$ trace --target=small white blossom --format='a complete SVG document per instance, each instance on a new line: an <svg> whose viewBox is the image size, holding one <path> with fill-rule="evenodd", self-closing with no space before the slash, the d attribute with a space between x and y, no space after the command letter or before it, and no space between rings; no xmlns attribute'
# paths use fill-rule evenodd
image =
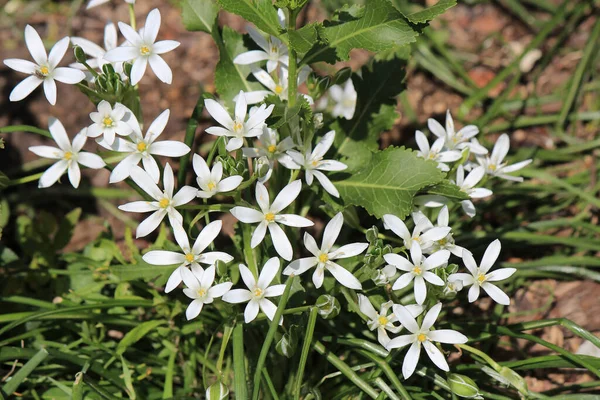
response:
<svg viewBox="0 0 600 400"><path fill-rule="evenodd" d="M243 177L238 175L232 176L222 179L223 170L223 166L221 162L216 162L211 171L203 158L197 154L194 154L193 159L193 168L197 176L197 182L200 189L197 193L198 197L207 199L218 193L225 192L229 192L235 189L241 184Z"/></svg>
<svg viewBox="0 0 600 400"><path fill-rule="evenodd" d="M136 233L137 238L146 236L156 229L167 215L172 228L183 224L183 217L175 208L188 203L196 197L196 189L190 186L184 186L173 196L175 182L173 172L170 165L166 164L163 175L163 181L164 191L160 190L150 175L141 168L134 166L131 171L131 178L141 189L152 197L155 201L137 201L125 204L118 207L121 211L140 213L152 212L152 214L139 224Z"/></svg>
<svg viewBox="0 0 600 400"><path fill-rule="evenodd" d="M364 252L368 248L368 243L354 243L345 245L334 250L333 247L340 233L344 222L342 213L338 213L331 220L324 229L321 248L319 249L315 240L309 233L304 233L304 243L306 248L314 256L306 258L302 258L294 261L283 271L283 275L300 275L316 265L312 278L315 288L320 288L323 283L325 271L329 271L339 283L348 288L358 290L363 289L360 281L350 272L343 267L333 261L339 259L347 258L356 256Z"/></svg>
<svg viewBox="0 0 600 400"><path fill-rule="evenodd" d="M158 183L160 176L160 170L156 161L152 155L174 157L180 157L186 154L191 150L187 145L182 142L169 140L163 141L156 141L164 130L168 122L170 114L170 110L164 110L150 125L144 137L138 123L133 113L130 113L128 122L133 130L127 140L122 138L116 138L113 144L109 145L105 140L98 143L107 149L130 154L117 164L110 175L109 182L114 183L122 181L130 176L131 171L135 167L142 161L143 166L147 173L151 176L154 183Z"/></svg>
<svg viewBox="0 0 600 400"><path fill-rule="evenodd" d="M330 87L329 94L335 103L332 113L333 117L343 117L349 120L353 118L356 106L357 97L357 93L354 87L351 79L348 79L343 87L340 85L334 85Z"/></svg>
<svg viewBox="0 0 600 400"><path fill-rule="evenodd" d="M478 184L485 175L485 169L480 166L472 169L465 179L464 174L464 170L462 165L459 165L457 169L456 181L456 185L471 198L475 199L487 197L493 194L491 190L484 188L474 188L474 186ZM474 217L476 214L475 206L471 200L464 200L460 202L465 213L470 217Z"/></svg>
<svg viewBox="0 0 600 400"><path fill-rule="evenodd" d="M121 32L128 42L128 44L113 49L107 52L104 57L106 61L115 62L125 62L132 61L131 78L131 84L136 85L142 78L146 70L148 63L158 78L164 83L171 84L172 80L172 72L170 68L160 55L171 51L178 47L181 43L171 40L166 40L155 42L161 23L161 16L158 9L154 9L148 14L145 25L141 34L137 32L130 26L122 22L117 23Z"/></svg>
<svg viewBox="0 0 600 400"><path fill-rule="evenodd" d="M205 99L205 106L210 115L223 126L221 127L214 126L206 129L207 133L218 136L225 136L230 138L226 146L227 151L233 151L242 147L245 138L256 137L262 133L265 121L272 113L274 105L267 106L263 104L250 114L248 120L246 120L247 112L247 104L244 92L240 91L235 102L235 110L234 115L235 119L234 121L224 107L214 100L210 99Z"/></svg>
<svg viewBox="0 0 600 400"><path fill-rule="evenodd" d="M427 296L427 287L426 282L438 286L444 286L445 284L441 278L431 271L432 270L446 264L450 256L450 252L446 250L439 250L424 259L419 244L414 242L410 249L410 253L412 262L397 254L391 253L383 255L386 262L394 266L403 273L396 281L392 287L392 290L400 290L407 286L414 281L414 293L416 302L422 306Z"/></svg>
<svg viewBox="0 0 600 400"><path fill-rule="evenodd" d="M424 133L418 130L417 129L415 136L416 142L419 148L417 155L425 159L434 161L438 163L438 169L445 172L449 171L449 166L445 163L456 161L460 159L462 155L460 151L454 150L444 150L445 139L441 138L436 139L431 147Z"/></svg>
<svg viewBox="0 0 600 400"><path fill-rule="evenodd" d="M170 276L165 287L166 294L170 292L181 283L183 271L191 268L192 272L200 274L203 269L199 264L215 264L217 260L227 263L232 261L233 257L226 253L217 251L203 252L215 239L218 235L222 227L222 221L218 220L210 223L200 232L192 247L187 234L182 226L178 225L173 226L173 231L176 241L183 252L178 252L159 250L154 250L147 253L143 256L144 261L152 265L168 265L181 264Z"/></svg>
<svg viewBox="0 0 600 400"><path fill-rule="evenodd" d="M104 4L109 2L111 0L90 0L86 8L87 9L88 9ZM135 1L137 0L124 0L126 3L131 4L135 4Z"/></svg>
<svg viewBox="0 0 600 400"><path fill-rule="evenodd" d="M481 287L495 302L504 305L510 305L510 298L499 288L490 282L495 282L507 279L516 272L516 268L502 268L492 272L489 271L497 259L501 249L501 242L496 238L487 248L478 267L471 253L466 251L463 254L463 261L470 274L458 273L450 275L449 281L461 280L464 286L471 286L468 293L469 302L474 302L479 296Z"/></svg>
<svg viewBox="0 0 600 400"><path fill-rule="evenodd" d="M187 287L183 291L186 296L193 299L186 310L186 318L189 320L196 318L200 313L204 305L212 303L214 299L225 295L232 288L232 282L227 282L221 283L213 286L215 275L215 266L213 264L205 270L197 269L188 270L184 268L181 271L182 278Z"/></svg>
<svg viewBox="0 0 600 400"><path fill-rule="evenodd" d="M462 257L462 254L465 249L463 247L456 245L453 236L451 232L443 238L434 242L432 246L432 251L444 250L448 250L453 254L458 257ZM449 221L449 211L447 206L443 206L438 215L437 222L437 227L448 227Z"/></svg>
<svg viewBox="0 0 600 400"><path fill-rule="evenodd" d="M530 164L534 160L530 159L526 160L510 165L503 161L508 153L510 146L510 140L507 134L502 134L496 142L492 151L491 156L481 157L477 157L478 163L484 168L486 173L493 176L508 180L519 182L523 181L522 177L513 176L508 174L519 170Z"/></svg>
<svg viewBox="0 0 600 400"><path fill-rule="evenodd" d="M412 215L415 226L411 234L402 220L396 216L391 214L387 214L383 215L384 227L391 230L404 241L404 245L407 249L411 249L414 242L418 243L423 252L427 252L434 242L445 238L451 231L451 227L435 227L423 213L415 211Z"/></svg>
<svg viewBox="0 0 600 400"><path fill-rule="evenodd" d="M469 125L465 126L457 132L455 130L454 123L449 110L447 110L446 117L446 125L445 129L439 122L432 118L428 119L428 127L433 134L440 138L444 139L445 143L445 147L451 150L461 150L468 148L473 153L479 155L487 154L487 149L475 142L469 140L473 138L479 133L479 129L473 125Z"/></svg>
<svg viewBox="0 0 600 400"><path fill-rule="evenodd" d="M262 183L257 182L256 187L256 199L261 211L252 208L237 206L231 209L231 213L239 220L244 223L259 223L252 236L251 243L251 248L257 247L263 240L268 229L275 249L280 256L286 260L290 261L293 255L293 250L290 242L285 233L279 224L295 227L305 227L312 226L313 222L303 217L292 214L280 214L280 212L290 205L297 197L301 191L302 185L299 179L285 186L275 198L271 205L268 191Z"/></svg>
<svg viewBox="0 0 600 400"><path fill-rule="evenodd" d="M87 132L87 137L99 137L101 134L108 145L112 145L115 140L115 135L128 136L133 132L133 129L127 121L132 120L133 113L127 107L117 102L113 108L108 101L102 100L98 105L98 111L90 113L90 118L94 123L89 126Z"/></svg>
<svg viewBox="0 0 600 400"><path fill-rule="evenodd" d="M64 173L68 171L68 178L75 189L79 186L81 175L79 164L94 169L98 169L103 168L106 164L99 155L81 151L86 141L86 128L75 136L72 143L70 141L63 125L58 119L50 118L49 125L49 130L52 137L57 144L58 148L50 146L35 146L29 147L29 150L41 157L59 160L41 175L39 182L39 187L44 188L52 186Z"/></svg>
<svg viewBox="0 0 600 400"><path fill-rule="evenodd" d="M288 99L288 71L286 67L281 67L278 74L277 81L267 72L258 68L253 69L252 73L255 78L269 90L262 90L247 92L245 93L247 104L254 104L262 102L268 95L275 95L281 99L287 101ZM310 67L304 66L298 71L298 86L302 84L306 79L311 71ZM312 97L302 94L302 95L312 106L313 102ZM234 99L234 102L237 98L237 95Z"/></svg>
<svg viewBox="0 0 600 400"><path fill-rule="evenodd" d="M285 165L291 169L298 169L303 168L305 171L305 180L308 185L312 185L313 178L317 178L324 190L334 197L339 197L339 192L326 175L322 171L342 171L348 167L344 164L335 160L323 160L323 158L332 145L335 137L335 131L330 131L320 140L312 151L310 148L303 154L295 150L291 150L287 152L296 165Z"/></svg>
<svg viewBox="0 0 600 400"><path fill-rule="evenodd" d="M242 148L243 156L250 158L255 158L266 157L269 161L269 169L266 175L259 179L260 182L266 182L272 174L274 162L275 160L285 166L292 165L293 167L294 164L290 157L286 152L294 148L295 146L291 137L288 137L278 142L277 137L277 132L265 125L262 133L259 137L259 146L256 146L257 142L254 143L256 147L250 148L246 147Z"/></svg>
<svg viewBox="0 0 600 400"><path fill-rule="evenodd" d="M242 53L236 56L233 61L235 64L244 65L250 65L258 63L262 61L267 61L267 71L270 73L276 70L280 64L287 66L289 61L287 46L281 42L278 38L271 36L267 39L259 32L251 26L247 26L247 31L249 35L253 40L262 50L253 50ZM280 25L285 29L285 16L281 8L278 12Z"/></svg>
<svg viewBox="0 0 600 400"><path fill-rule="evenodd" d="M264 265L257 280L249 269L243 264L239 265L240 274L244 283L248 289L234 289L230 291L223 296L223 300L230 303L239 303L248 302L244 312L245 322L248 323L254 320L258 314L259 309L272 321L278 308L267 298L272 297L281 296L285 288L285 284L270 285L273 280L279 272L280 262L278 258L274 257L268 260ZM280 318L279 324L282 324L284 318Z"/></svg>
<svg viewBox="0 0 600 400"><path fill-rule="evenodd" d="M459 279L455 278L451 280L450 277L449 277L445 287L444 287L443 291L443 295L446 296L451 296L457 293L463 289L463 282Z"/></svg>
<svg viewBox="0 0 600 400"><path fill-rule="evenodd" d="M118 47L117 29L114 23L109 22L105 25L104 34L104 48L94 43L87 39L79 37L71 37L71 44L81 47L84 53L94 58L87 60L87 64L92 68L103 70L102 67L107 64L112 64L116 72L121 75L122 80L123 79L127 78L123 71L123 62L118 62L112 63L104 59L105 53L117 47ZM70 66L84 71L88 80L92 82L96 79L87 69L83 64L78 63L74 63Z"/></svg>
<svg viewBox="0 0 600 400"><path fill-rule="evenodd" d="M19 101L25 98L43 83L44 92L47 99L51 105L55 105L56 101L57 91L55 80L67 84L76 84L85 79L85 74L81 71L74 68L64 67L57 67L68 49L70 40L69 37L65 37L56 43L47 55L44 45L39 35L35 29L28 24L25 29L25 41L31 55L35 62L19 59L8 59L4 60L4 64L13 70L31 75L14 87L9 97L9 101Z"/></svg>
<svg viewBox="0 0 600 400"><path fill-rule="evenodd" d="M413 374L420 357L421 347L424 347L426 352L429 357L437 367L445 371L449 371L449 367L442 352L437 348L434 342L453 344L460 344L465 343L469 340L466 336L454 330L445 329L437 330L431 330L442 308L442 303L437 303L426 314L420 326L409 310L405 307L401 305L394 305L394 313L397 317L399 321L411 334L397 337L391 340L387 345L387 349L401 348L412 344L404 358L402 369L403 376L406 380Z"/></svg>

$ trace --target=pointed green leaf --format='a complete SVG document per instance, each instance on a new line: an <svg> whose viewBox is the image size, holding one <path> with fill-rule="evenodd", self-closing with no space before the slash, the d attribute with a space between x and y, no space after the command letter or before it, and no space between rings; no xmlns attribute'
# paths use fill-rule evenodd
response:
<svg viewBox="0 0 600 400"><path fill-rule="evenodd" d="M254 24L258 28L268 34L275 36L280 36L281 29L277 12L271 0L218 0L223 9L227 11L238 15L242 17L246 20Z"/></svg>
<svg viewBox="0 0 600 400"><path fill-rule="evenodd" d="M406 18L411 22L417 24L421 23L425 23L432 20L436 17L440 15L450 8L457 4L457 0L439 0L436 4L430 7L420 11L407 15Z"/></svg>
<svg viewBox="0 0 600 400"><path fill-rule="evenodd" d="M121 340L117 346L116 350L116 354L120 356L132 345L140 340L149 333L157 327L166 323L166 320L152 320L141 323L137 326L126 334Z"/></svg>
<svg viewBox="0 0 600 400"><path fill-rule="evenodd" d="M438 195L446 197L452 199L460 201L469 199L469 196L465 192L461 191L457 185L446 179L443 180L443 181L435 185L428 187L426 187L423 191L424 194L433 195Z"/></svg>
<svg viewBox="0 0 600 400"><path fill-rule="evenodd" d="M304 56L320 39L320 34L323 28L322 23L311 23L297 30L291 31L288 32L290 44L294 49L297 53L298 57Z"/></svg>
<svg viewBox="0 0 600 400"><path fill-rule="evenodd" d="M213 27L219 11L219 7L214 0L182 0L182 17L185 28L190 31L202 31L207 33L211 33Z"/></svg>

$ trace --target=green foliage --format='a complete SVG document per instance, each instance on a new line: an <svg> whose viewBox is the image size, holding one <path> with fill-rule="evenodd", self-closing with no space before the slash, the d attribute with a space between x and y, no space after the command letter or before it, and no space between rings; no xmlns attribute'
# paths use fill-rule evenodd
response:
<svg viewBox="0 0 600 400"><path fill-rule="evenodd" d="M281 30L277 13L271 0L217 0L223 9L227 11L238 15L250 22L254 24L260 29L266 33L275 36L280 36Z"/></svg>
<svg viewBox="0 0 600 400"><path fill-rule="evenodd" d="M468 200L469 196L465 192L461 191L459 187L451 181L444 179L443 181L432 186L427 187L423 189L423 193L431 195L438 195L446 197L450 199L461 201L462 200Z"/></svg>
<svg viewBox="0 0 600 400"><path fill-rule="evenodd" d="M417 12L406 15L406 18L412 23L416 24L420 24L428 22L432 20L446 11L457 4L457 0L439 0L436 4L430 7Z"/></svg>
<svg viewBox="0 0 600 400"><path fill-rule="evenodd" d="M212 0L182 0L182 11L183 23L186 29L192 31L202 31L207 33L211 33L217 16L219 11L218 5Z"/></svg>

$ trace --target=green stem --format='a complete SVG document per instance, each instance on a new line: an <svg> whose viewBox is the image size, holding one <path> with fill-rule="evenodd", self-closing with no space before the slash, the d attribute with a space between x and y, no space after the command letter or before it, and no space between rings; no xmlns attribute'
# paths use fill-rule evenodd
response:
<svg viewBox="0 0 600 400"><path fill-rule="evenodd" d="M276 312L272 321L271 322L267 335L261 349L255 371L253 383L254 383L252 399L254 400L258 400L260 389L260 380L262 371L273 340L279 324L284 309L289 297L292 284L296 276L291 275L288 279L283 293L278 305Z"/></svg>
<svg viewBox="0 0 600 400"><path fill-rule="evenodd" d="M7 186L15 186L21 184L28 183L39 179L43 174L43 172L35 174L24 177L11 180L8 182Z"/></svg>
<svg viewBox="0 0 600 400"><path fill-rule="evenodd" d="M234 387L236 399L243 400L247 400L247 390L245 361L244 348L244 342L243 325L241 322L237 322L233 331L233 352L234 374Z"/></svg>
<svg viewBox="0 0 600 400"><path fill-rule="evenodd" d="M129 4L129 11L130 21L130 25L134 30L138 29L136 27L136 19L134 7L134 4Z"/></svg>
<svg viewBox="0 0 600 400"><path fill-rule="evenodd" d="M296 101L297 93L298 90L297 85L297 54L294 48L289 43L288 48L289 57L288 66L288 107L290 108L294 106ZM288 15L287 26L288 32L296 29L296 11L290 9Z"/></svg>
<svg viewBox="0 0 600 400"><path fill-rule="evenodd" d="M390 366L388 361L376 356L370 352L363 350L359 350L359 353L375 362L388 378L393 385L404 400L412 400L412 398L408 392L404 387Z"/></svg>
<svg viewBox="0 0 600 400"><path fill-rule="evenodd" d="M180 188L185 184L185 180L187 172L187 168L193 151L193 144L197 128L198 127L202 112L204 108L204 98L202 93L201 93L186 127L186 132L184 142L191 149L190 152L184 155L180 158L180 162L178 174L178 184Z"/></svg>
<svg viewBox="0 0 600 400"><path fill-rule="evenodd" d="M52 137L49 131L32 126L26 125L11 125L13 126L8 126L0 128L0 133L26 132L31 133L35 133L49 138L53 138Z"/></svg>
<svg viewBox="0 0 600 400"><path fill-rule="evenodd" d="M312 307L310 313L308 323L305 334L304 342L300 359L298 367L293 391L295 400L299 400L304 372L309 352L311 347L316 321L318 315L318 311L317 307Z"/></svg>

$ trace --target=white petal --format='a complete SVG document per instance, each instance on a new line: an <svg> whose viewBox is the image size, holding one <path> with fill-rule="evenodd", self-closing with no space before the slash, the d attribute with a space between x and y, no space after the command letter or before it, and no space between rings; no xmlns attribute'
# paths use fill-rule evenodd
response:
<svg viewBox="0 0 600 400"><path fill-rule="evenodd" d="M235 64L244 65L248 65L262 61L266 60L270 57L265 51L257 50L252 51L244 52L235 57L233 61Z"/></svg>
<svg viewBox="0 0 600 400"><path fill-rule="evenodd" d="M43 80L33 75L28 77L21 81L18 85L14 87L9 96L9 100L13 102L22 100L26 97L38 87L43 83Z"/></svg>
<svg viewBox="0 0 600 400"><path fill-rule="evenodd" d="M427 242L440 240L444 238L450 233L451 229L450 227L435 227L433 228L428 230L424 233L421 236L422 241Z"/></svg>
<svg viewBox="0 0 600 400"><path fill-rule="evenodd" d="M421 329L423 330L427 330L431 328L435 323L441 311L442 307L442 303L437 303L428 311L423 320L421 325Z"/></svg>
<svg viewBox="0 0 600 400"><path fill-rule="evenodd" d="M190 320L196 318L200 313L203 307L204 303L203 301L199 299L194 299L189 305L186 310L186 316L187 320Z"/></svg>
<svg viewBox="0 0 600 400"><path fill-rule="evenodd" d="M410 272L414 267L413 263L412 263L405 258L397 254L390 253L383 256L385 261L403 271Z"/></svg>
<svg viewBox="0 0 600 400"><path fill-rule="evenodd" d="M152 143L149 148L148 152L154 155L173 157L180 157L190 152L192 150L187 145L181 142L175 141L161 141Z"/></svg>
<svg viewBox="0 0 600 400"><path fill-rule="evenodd" d="M293 250L290 242L285 233L280 226L275 223L269 223L268 226L271 238L276 251L283 258L288 261L292 260L293 254Z"/></svg>
<svg viewBox="0 0 600 400"><path fill-rule="evenodd" d="M470 197L475 199L480 198L484 198L492 195L494 193L490 190L485 188L476 188L469 191L469 195Z"/></svg>
<svg viewBox="0 0 600 400"><path fill-rule="evenodd" d="M444 286L445 282L438 276L433 273L428 271L424 271L422 277L428 282L434 285L439 286Z"/></svg>
<svg viewBox="0 0 600 400"><path fill-rule="evenodd" d="M210 265L204 272L200 278L199 276L200 287L206 288L212 286L213 282L214 282L216 269L214 265Z"/></svg>
<svg viewBox="0 0 600 400"><path fill-rule="evenodd" d="M45 64L48 60L44 45L39 35L35 29L31 26L27 25L25 29L25 39L26 45L31 55L38 65Z"/></svg>
<svg viewBox="0 0 600 400"><path fill-rule="evenodd" d="M130 26L122 22L118 22L119 29L127 41L133 46L139 48L143 43L141 35L137 32Z"/></svg>
<svg viewBox="0 0 600 400"><path fill-rule="evenodd" d="M313 283L318 290L323 284L324 278L324 269L320 267L317 267L314 272L312 277Z"/></svg>
<svg viewBox="0 0 600 400"><path fill-rule="evenodd" d="M360 311L372 320L376 320L378 317L377 313L375 309L367 297L361 294L358 294L358 302Z"/></svg>
<svg viewBox="0 0 600 400"><path fill-rule="evenodd" d="M413 280L414 279L414 275L410 273L405 273L400 276L394 283L392 287L392 290L400 290L404 288L410 284Z"/></svg>
<svg viewBox="0 0 600 400"><path fill-rule="evenodd" d="M322 244L321 249L322 252L328 253L335 243L341 231L344 221L343 214L340 212L334 216L326 226L323 232Z"/></svg>
<svg viewBox="0 0 600 400"><path fill-rule="evenodd" d="M48 58L48 63L51 69L54 69L60 62L64 56L66 52L69 47L70 39L69 37L65 37L58 41L52 48L49 53ZM79 73L83 74L80 70Z"/></svg>
<svg viewBox="0 0 600 400"><path fill-rule="evenodd" d="M332 160L324 160L320 161L317 168L318 170L327 171L341 171L347 169L347 165L338 161Z"/></svg>
<svg viewBox="0 0 600 400"><path fill-rule="evenodd" d="M328 262L326 266L327 270L331 273L338 282L344 286L356 290L362 290L362 286L359 280L349 271L339 265L332 262Z"/></svg>
<svg viewBox="0 0 600 400"><path fill-rule="evenodd" d="M281 296L285 290L285 284L277 284L279 285L274 285L265 289L264 296L267 297L274 297Z"/></svg>
<svg viewBox="0 0 600 400"><path fill-rule="evenodd" d="M479 183L485 174L485 168L479 166L475 168L467 175L467 176L461 186L463 188L472 188Z"/></svg>
<svg viewBox="0 0 600 400"><path fill-rule="evenodd" d="M469 290L468 295L468 299L471 303L475 301L479 296L480 292L480 288L478 284L473 284Z"/></svg>
<svg viewBox="0 0 600 400"><path fill-rule="evenodd" d="M423 265L427 271L431 269L436 268L448 262L450 256L450 252L447 250L440 250L430 255L423 263Z"/></svg>
<svg viewBox="0 0 600 400"><path fill-rule="evenodd" d="M193 245L192 250L194 254L198 254L205 250L216 238L220 232L222 227L222 220L218 220L212 222L205 226L199 234Z"/></svg>
<svg viewBox="0 0 600 400"><path fill-rule="evenodd" d="M433 341L442 343L453 344L460 344L465 343L469 340L466 336L454 330L444 329L440 330L436 330L428 332L428 337Z"/></svg>
<svg viewBox="0 0 600 400"><path fill-rule="evenodd" d="M313 170L312 172L319 182L325 191L329 193L330 195L334 197L339 198L339 193L338 191L332 182L321 172L317 170Z"/></svg>
<svg viewBox="0 0 600 400"><path fill-rule="evenodd" d="M246 117L247 108L247 104L244 93L243 91L240 91L237 97L235 104L235 108L234 113L236 120L241 121L245 121Z"/></svg>
<svg viewBox="0 0 600 400"><path fill-rule="evenodd" d="M252 298L249 290L241 289L234 289L227 292L224 296L223 294L222 300L231 303L241 303L249 301Z"/></svg>
<svg viewBox="0 0 600 400"><path fill-rule="evenodd" d="M304 244L308 251L317 257L320 253L320 251L313 236L311 235L307 232L305 232L304 237Z"/></svg>
<svg viewBox="0 0 600 400"><path fill-rule="evenodd" d="M255 189L255 197L258 204L260 208L264 213L268 212L270 207L269 200L269 195L268 191L264 185L260 182L257 182Z"/></svg>
<svg viewBox="0 0 600 400"><path fill-rule="evenodd" d="M283 274L287 276L291 275L292 273L295 275L299 275L305 272L309 269L317 264L317 261L315 257L308 257L292 261L288 266L284 269Z"/></svg>
<svg viewBox="0 0 600 400"><path fill-rule="evenodd" d="M405 355L402 367L402 373L404 378L407 379L413 374L419 359L420 353L420 346L418 342L414 342L409 349L406 355Z"/></svg>
<svg viewBox="0 0 600 400"><path fill-rule="evenodd" d="M133 167L137 165L141 159L141 154L137 153L129 155L118 164L114 168L110 176L109 181L110 183L114 183L122 181L131 175L130 174Z"/></svg>
<svg viewBox="0 0 600 400"><path fill-rule="evenodd" d="M429 153L430 148L429 143L426 137L423 132L422 132L418 130L415 133L415 139L420 151L425 155Z"/></svg>
<svg viewBox="0 0 600 400"><path fill-rule="evenodd" d="M180 46L180 42L172 40L165 40L154 43L152 50L153 54L163 54L171 51Z"/></svg>
<svg viewBox="0 0 600 400"><path fill-rule="evenodd" d="M493 282L497 281L501 281L508 278L514 274L517 271L516 268L502 268L488 274L486 277L486 281Z"/></svg>
<svg viewBox="0 0 600 400"><path fill-rule="evenodd" d="M254 223L261 222L264 218L263 213L251 208L236 206L230 210L231 214L239 220L244 223Z"/></svg>
<svg viewBox="0 0 600 400"><path fill-rule="evenodd" d="M461 206L463 210L468 216L472 218L476 215L476 210L474 204L469 200L465 200L461 201Z"/></svg>
<svg viewBox="0 0 600 400"><path fill-rule="evenodd" d="M506 305L510 305L510 298L499 288L495 285L487 282L484 282L481 287L493 300L499 304Z"/></svg>
<svg viewBox="0 0 600 400"><path fill-rule="evenodd" d="M244 312L245 322L246 323L248 323L254 320L258 314L259 310L259 305L258 301L250 300L247 305Z"/></svg>
<svg viewBox="0 0 600 400"><path fill-rule="evenodd" d="M335 131L328 131L323 137L317 144L311 154L311 158L316 159L322 158L327 152L332 145L335 137Z"/></svg>
<svg viewBox="0 0 600 400"><path fill-rule="evenodd" d="M256 285L256 280L249 268L242 264L240 264L239 267L240 274L244 283L248 288L252 290Z"/></svg>
<svg viewBox="0 0 600 400"><path fill-rule="evenodd" d="M415 276L414 281L414 289L415 299L417 303L417 304L422 305L424 302L426 298L427 294L427 287L424 280L421 276Z"/></svg>
<svg viewBox="0 0 600 400"><path fill-rule="evenodd" d="M410 249L410 253L411 257L412 260L415 265L421 265L422 261L422 250L420 245L418 241L414 240L416 241L412 241Z"/></svg>
<svg viewBox="0 0 600 400"><path fill-rule="evenodd" d="M168 65L163 59L162 57L156 54L152 54L148 59L150 66L158 78L163 82L167 84L171 84L173 78L172 71Z"/></svg>
<svg viewBox="0 0 600 400"><path fill-rule="evenodd" d="M386 229L390 229L398 236L406 241L411 240L411 235L406 226L402 220L396 216L391 214L383 215L384 226Z"/></svg>
<svg viewBox="0 0 600 400"><path fill-rule="evenodd" d="M206 109L213 118L223 126L231 130L234 123L229 114L219 103L212 99L206 99L204 101Z"/></svg>
<svg viewBox="0 0 600 400"><path fill-rule="evenodd" d="M302 184L300 180L296 180L291 183L285 186L280 192L274 200L271 206L271 212L277 213L284 209L288 206L296 199L300 192L302 187Z"/></svg>
<svg viewBox="0 0 600 400"><path fill-rule="evenodd" d="M495 144L490 159L496 164L500 164L506 156L509 150L510 144L510 140L507 134L502 134L500 136Z"/></svg>
<svg viewBox="0 0 600 400"><path fill-rule="evenodd" d="M203 182L207 182L210 178L210 170L204 159L198 154L194 154L192 163L194 171L199 179Z"/></svg>
<svg viewBox="0 0 600 400"><path fill-rule="evenodd" d="M131 46L122 46L113 49L107 52L104 56L104 60L111 62L123 62L133 60L137 58L139 54L138 48Z"/></svg>
<svg viewBox="0 0 600 400"><path fill-rule="evenodd" d="M480 268L481 272L486 273L493 265L496 261L498 257L501 250L501 245L500 240L496 239L488 246L483 256L482 260L480 264Z"/></svg>
<svg viewBox="0 0 600 400"><path fill-rule="evenodd" d="M14 70L19 72L31 75L35 73L37 68L36 64L30 61L18 59L5 59L4 62L5 65Z"/></svg>
<svg viewBox="0 0 600 400"><path fill-rule="evenodd" d="M56 103L57 90L55 81L53 79L47 78L43 81L43 83L44 93L48 101L51 105L55 105Z"/></svg>
<svg viewBox="0 0 600 400"><path fill-rule="evenodd" d="M469 251L465 251L462 258L465 266L473 276L477 275L477 270L478 268L473 256Z"/></svg>
<svg viewBox="0 0 600 400"><path fill-rule="evenodd" d="M64 173L68 167L68 162L65 160L60 160L45 171L40 178L38 187L43 188L52 186Z"/></svg>
<svg viewBox="0 0 600 400"><path fill-rule="evenodd" d="M351 244L345 245L337 249L332 253L328 256L332 259L340 259L352 257L356 256L364 252L368 248L369 244L367 243L353 243Z"/></svg>
<svg viewBox="0 0 600 400"><path fill-rule="evenodd" d="M225 283L218 284L209 289L208 293L211 297L215 298L220 297L224 295L228 292L229 292L232 286L232 282L223 282Z"/></svg>
<svg viewBox="0 0 600 400"><path fill-rule="evenodd" d="M180 264L185 262L185 255L181 253L171 251L155 250L147 253L143 256L144 261L149 264L156 265L169 265Z"/></svg>
<svg viewBox="0 0 600 400"><path fill-rule="evenodd" d="M437 121L431 118L427 120L429 130L436 136L439 138L445 138L446 136L446 132L443 126Z"/></svg>
<svg viewBox="0 0 600 400"><path fill-rule="evenodd" d="M154 43L156 39L160 27L161 21L161 16L159 10L155 8L148 14L144 28L143 39L145 43Z"/></svg>
<svg viewBox="0 0 600 400"><path fill-rule="evenodd" d="M55 147L49 146L30 146L29 150L40 157L54 159L62 159L62 150Z"/></svg>
<svg viewBox="0 0 600 400"><path fill-rule="evenodd" d="M449 367L443 355L439 349L432 343L428 341L424 341L423 345L429 357L437 367L445 371L449 371Z"/></svg>
<svg viewBox="0 0 600 400"><path fill-rule="evenodd" d="M238 187L242 182L244 177L240 176L235 175L237 176L231 176L227 178L224 179L217 184L217 190L220 192L227 192L232 191Z"/></svg>
<svg viewBox="0 0 600 400"><path fill-rule="evenodd" d="M269 300L262 298L259 303L260 307L260 308L267 317L268 319L272 321L275 315L277 308L274 304L274 303ZM282 320L281 321L280 319L279 324L281 324Z"/></svg>
<svg viewBox="0 0 600 400"><path fill-rule="evenodd" d="M172 203L174 207L178 207L186 204L195 199L197 190L190 186L184 186L178 191L172 199Z"/></svg>
<svg viewBox="0 0 600 400"><path fill-rule="evenodd" d="M157 161L150 155L146 155L142 157L142 164L144 169L151 178L152 178L153 182L158 183L160 179L160 170Z"/></svg>
<svg viewBox="0 0 600 400"><path fill-rule="evenodd" d="M169 293L177 287L182 281L181 269L185 269L185 267L178 267L169 277L165 287L165 293Z"/></svg>
<svg viewBox="0 0 600 400"><path fill-rule="evenodd" d="M226 151L230 152L234 151L242 147L243 143L243 139L238 137L234 137L234 138L229 139L226 146Z"/></svg>
<svg viewBox="0 0 600 400"><path fill-rule="evenodd" d="M385 346L388 350L396 348L401 348L407 345L412 343L414 339L414 335L404 335L394 338L388 342L386 346Z"/></svg>
<svg viewBox="0 0 600 400"><path fill-rule="evenodd" d="M131 85L137 85L140 81L145 73L147 67L148 61L148 57L137 57L133 63L131 71ZM116 51L116 49L111 51Z"/></svg>
<svg viewBox="0 0 600 400"><path fill-rule="evenodd" d="M256 248L263 240L265 236L267 228L267 223L263 222L261 222L256 228L253 233L252 235L251 242L251 248Z"/></svg>
<svg viewBox="0 0 600 400"><path fill-rule="evenodd" d="M144 201L135 201L133 202L127 203L118 207L120 210L128 212L144 213L147 212L155 211L158 209L156 205L152 204L152 202Z"/></svg>
<svg viewBox="0 0 600 400"><path fill-rule="evenodd" d="M136 233L136 238L142 237L146 236L157 228L165 217L166 213L167 212L163 209L157 211L152 214L139 224Z"/></svg>
<svg viewBox="0 0 600 400"><path fill-rule="evenodd" d="M506 166L502 168L502 172L507 173L513 172L521 169L528 165L533 161L532 159L528 159L511 165Z"/></svg>
<svg viewBox="0 0 600 400"><path fill-rule="evenodd" d="M276 222L287 226L298 227L307 227L315 225L311 220L297 215L291 214L280 214L276 216Z"/></svg>

